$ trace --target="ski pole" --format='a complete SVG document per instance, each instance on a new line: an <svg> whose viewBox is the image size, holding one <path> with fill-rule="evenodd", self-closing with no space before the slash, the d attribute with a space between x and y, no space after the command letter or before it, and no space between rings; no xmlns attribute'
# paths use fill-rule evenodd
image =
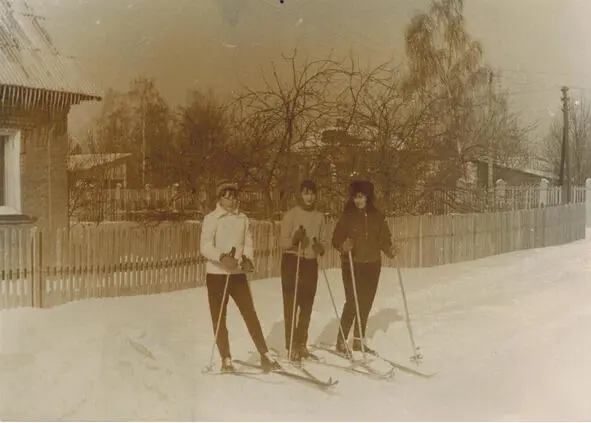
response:
<svg viewBox="0 0 591 423"><path fill-rule="evenodd" d="M348 355L352 357L352 353L348 345L340 320L336 304L332 290L326 273L326 269L322 269L323 274L326 282L329 294L335 314L336 318L339 323L339 328L340 334L344 342Z"/></svg>
<svg viewBox="0 0 591 423"><path fill-rule="evenodd" d="M348 253L350 269L351 276L352 280L354 299L356 310L356 318L361 344L361 349L363 356L363 361L366 362L367 360L364 342L365 342L364 337L362 332L362 328L360 316L360 312L356 284L356 279L354 273L354 269L352 256L352 252L350 250Z"/></svg>
<svg viewBox="0 0 591 423"><path fill-rule="evenodd" d="M288 354L288 359L291 363L292 353L293 341L296 322L295 321L296 317L297 301L298 288L299 276L300 258L301 250L301 242L298 243L298 248L296 266L295 284L292 311L292 316L290 332L290 340Z"/></svg>
<svg viewBox="0 0 591 423"><path fill-rule="evenodd" d="M422 354L418 351L421 350L416 346L412 330L409 311L406 296L400 268L399 263L397 258L395 256L395 261L398 277L399 283L401 290L404 306L406 318L406 325L408 330L409 336L413 350L414 355L411 356L411 360L418 364L423 358Z"/></svg>
<svg viewBox="0 0 591 423"><path fill-rule="evenodd" d="M205 369L205 371L211 371L213 368L213 364L215 349L217 342L221 320L223 313L225 301L229 285L230 273L227 273L226 279L224 288L220 310L217 320L211 353L209 365ZM232 247L230 254L233 258L234 257L236 249L235 247Z"/></svg>

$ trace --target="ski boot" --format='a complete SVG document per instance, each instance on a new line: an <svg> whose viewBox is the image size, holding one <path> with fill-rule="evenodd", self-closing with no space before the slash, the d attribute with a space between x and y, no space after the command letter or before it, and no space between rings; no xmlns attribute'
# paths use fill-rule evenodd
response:
<svg viewBox="0 0 591 423"><path fill-rule="evenodd" d="M281 370L281 367L277 360L273 357L268 352L266 353L261 355L261 366L265 372L270 372L276 370Z"/></svg>
<svg viewBox="0 0 591 423"><path fill-rule="evenodd" d="M302 356L299 350L300 349L294 348L288 358L289 362L294 365L296 366L300 366L302 361ZM289 353L289 348L288 350L288 355Z"/></svg>
<svg viewBox="0 0 591 423"><path fill-rule="evenodd" d="M221 371L221 372L226 373L233 372L235 371L235 367L233 365L231 358L227 357L222 360Z"/></svg>
<svg viewBox="0 0 591 423"><path fill-rule="evenodd" d="M353 343L353 351L357 351L361 352L362 350L362 343L360 339L355 339ZM375 351L367 346L367 344L363 343L363 351L366 353L371 355L375 355L376 353Z"/></svg>
<svg viewBox="0 0 591 423"><path fill-rule="evenodd" d="M346 342L342 340L343 339L339 337L336 344L336 352L344 357L348 359L349 359L353 358L350 352L347 347Z"/></svg>
<svg viewBox="0 0 591 423"><path fill-rule="evenodd" d="M305 344L301 345L298 351L299 355L302 359L309 359L317 361L319 361L319 357L314 354L310 352Z"/></svg>

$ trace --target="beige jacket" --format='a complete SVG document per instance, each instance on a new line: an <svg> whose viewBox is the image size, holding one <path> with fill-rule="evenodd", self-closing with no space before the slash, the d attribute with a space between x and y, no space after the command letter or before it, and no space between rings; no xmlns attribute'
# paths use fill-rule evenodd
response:
<svg viewBox="0 0 591 423"><path fill-rule="evenodd" d="M314 237L327 249L325 229L325 217L320 211L314 210L306 211L299 205L290 209L284 215L280 227L281 231L280 238L280 244L285 253L297 254L297 246L293 246L292 242L293 236L301 224L304 228L309 239L309 244L302 252L301 257L311 259L318 258L312 247Z"/></svg>

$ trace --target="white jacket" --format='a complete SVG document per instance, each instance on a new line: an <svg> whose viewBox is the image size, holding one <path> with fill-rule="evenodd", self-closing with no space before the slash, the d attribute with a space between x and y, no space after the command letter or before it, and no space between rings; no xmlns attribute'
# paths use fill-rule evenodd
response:
<svg viewBox="0 0 591 423"><path fill-rule="evenodd" d="M200 252L207 259L206 266L206 273L215 274L244 273L238 268L233 271L229 271L223 267L219 261L220 257L223 253L229 253L233 246L236 248L235 258L238 258L239 266L243 255L253 261L254 257L253 241L249 224L249 220L245 214L238 211L232 212L227 211L218 204L215 209L204 217L202 224L200 243Z"/></svg>

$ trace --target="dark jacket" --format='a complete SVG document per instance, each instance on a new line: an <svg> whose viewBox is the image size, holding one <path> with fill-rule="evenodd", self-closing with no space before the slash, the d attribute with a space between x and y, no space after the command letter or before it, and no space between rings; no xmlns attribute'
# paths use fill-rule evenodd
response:
<svg viewBox="0 0 591 423"><path fill-rule="evenodd" d="M381 212L372 206L362 210L357 209L354 205L348 204L339 219L336 225L333 233L332 244L341 254L341 259L348 262L348 254L342 253L342 246L346 238L351 238L353 242L352 258L354 262L360 262L364 263L375 262L381 262L381 250L385 253L390 253L392 246L391 233L384 216Z"/></svg>

